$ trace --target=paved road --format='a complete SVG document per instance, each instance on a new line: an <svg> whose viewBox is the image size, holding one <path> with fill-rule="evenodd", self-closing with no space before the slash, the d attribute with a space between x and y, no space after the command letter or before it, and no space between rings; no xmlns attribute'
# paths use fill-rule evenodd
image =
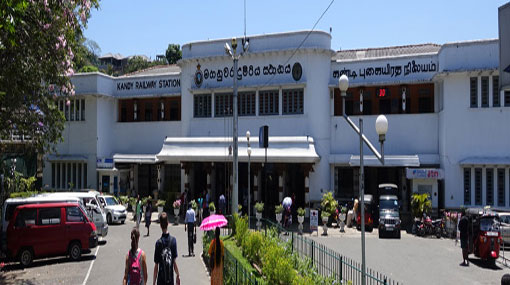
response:
<svg viewBox="0 0 510 285"><path fill-rule="evenodd" d="M135 224L131 221L126 221L125 225L110 225L106 242L93 250L91 254L84 255L80 262L70 262L65 258L54 258L35 261L33 266L23 270L16 263L6 265L0 273L0 284L52 284L121 284L124 272L125 257L130 247L130 231ZM181 284L210 284L209 278L200 256L202 252L202 232L197 230L197 243L195 247L195 257L182 256L187 254L187 238L183 225L169 225L170 234L176 237L179 257L177 262L181 275ZM146 237L146 227L140 226L141 235L139 245L147 254L148 270L149 275L148 284L152 284L154 263L154 248L156 240L162 235L159 223L153 222L150 227L150 236ZM153 221L157 219L154 213ZM87 274L91 267L88 279Z"/></svg>
<svg viewBox="0 0 510 285"><path fill-rule="evenodd" d="M378 239L377 229L366 235L366 257L367 267L371 268L387 275L391 278L406 284L500 284L501 277L506 273L510 273L510 269L499 263L495 268L491 268L470 254L470 267L459 266L462 260L460 245L456 245L454 240L448 239L424 238L414 236L402 232L402 239ZM327 237L312 235L307 236L348 257L361 262L361 244L360 233L351 229L345 234L339 234L339 229L329 229L330 235ZM510 257L510 250L505 254Z"/></svg>

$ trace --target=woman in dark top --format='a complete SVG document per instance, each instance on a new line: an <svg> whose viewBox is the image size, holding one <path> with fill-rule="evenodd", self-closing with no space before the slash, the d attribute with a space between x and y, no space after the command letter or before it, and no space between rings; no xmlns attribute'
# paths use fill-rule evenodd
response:
<svg viewBox="0 0 510 285"><path fill-rule="evenodd" d="M152 204L150 200L147 203L145 215L145 222L147 230L147 236L149 236L149 232L151 221L152 208Z"/></svg>

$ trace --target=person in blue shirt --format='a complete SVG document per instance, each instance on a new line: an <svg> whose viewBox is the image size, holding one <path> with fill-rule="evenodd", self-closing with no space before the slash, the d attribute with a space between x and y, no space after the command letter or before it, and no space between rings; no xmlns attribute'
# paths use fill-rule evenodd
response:
<svg viewBox="0 0 510 285"><path fill-rule="evenodd" d="M189 203L185 218L185 229L188 233L188 244L189 256L195 256L194 253L194 235L196 234L195 221L195 212L192 207L192 203Z"/></svg>

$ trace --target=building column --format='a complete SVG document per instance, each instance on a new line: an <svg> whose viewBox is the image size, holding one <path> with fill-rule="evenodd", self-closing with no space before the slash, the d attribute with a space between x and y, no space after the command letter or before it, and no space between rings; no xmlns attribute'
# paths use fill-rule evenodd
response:
<svg viewBox="0 0 510 285"><path fill-rule="evenodd" d="M181 167L182 171L181 174L183 178L183 182L181 190L181 194L182 193L187 190L188 190L189 193L190 186L189 183L189 174L191 166L191 164L189 163L183 162L181 163Z"/></svg>
<svg viewBox="0 0 510 285"><path fill-rule="evenodd" d="M138 178L138 171L139 165L137 164L134 165L134 170L133 181L134 183L132 189L134 190L135 196L136 198L136 194L137 196L139 192L138 185L139 187Z"/></svg>
<svg viewBox="0 0 510 285"><path fill-rule="evenodd" d="M260 185L262 185L262 168L259 168L257 172L255 181L254 182L254 194L256 201L261 201L261 191L258 190L261 189Z"/></svg>
<svg viewBox="0 0 510 285"><path fill-rule="evenodd" d="M159 194L162 190L162 166L163 165L159 164L157 166L157 189L156 193L153 193L155 199L158 199Z"/></svg>

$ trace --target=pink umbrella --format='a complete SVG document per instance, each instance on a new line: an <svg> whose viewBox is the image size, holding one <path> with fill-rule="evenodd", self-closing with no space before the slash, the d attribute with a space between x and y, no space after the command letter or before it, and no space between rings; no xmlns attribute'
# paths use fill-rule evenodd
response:
<svg viewBox="0 0 510 285"><path fill-rule="evenodd" d="M228 224L227 220L226 219L223 215L211 215L203 220L200 226L200 229L206 231L212 230L216 228L217 227L222 227Z"/></svg>

